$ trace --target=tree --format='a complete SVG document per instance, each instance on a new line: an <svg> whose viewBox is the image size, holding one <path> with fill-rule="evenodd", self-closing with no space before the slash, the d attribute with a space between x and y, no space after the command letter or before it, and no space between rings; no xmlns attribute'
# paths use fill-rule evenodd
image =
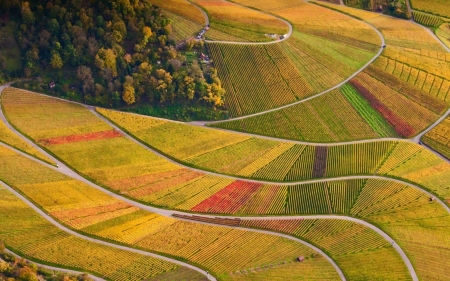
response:
<svg viewBox="0 0 450 281"><path fill-rule="evenodd" d="M122 97L125 102L129 105L135 103L135 90L133 86L128 84L125 84L124 87L124 91Z"/></svg>
<svg viewBox="0 0 450 281"><path fill-rule="evenodd" d="M18 280L23 281L37 281L39 280L35 271L29 267L25 266L19 270L18 279Z"/></svg>
<svg viewBox="0 0 450 281"><path fill-rule="evenodd" d="M21 11L23 22L28 25L32 25L34 23L35 19L34 15L30 8L29 2L23 2L22 4Z"/></svg>
<svg viewBox="0 0 450 281"><path fill-rule="evenodd" d="M125 102L129 105L135 103L135 89L133 85L133 78L129 76L126 76L125 78L126 80L123 86L124 88L123 94L122 97Z"/></svg>
<svg viewBox="0 0 450 281"><path fill-rule="evenodd" d="M77 70L77 78L83 82L83 87L82 85L83 91L83 93L86 95L92 93L94 90L94 84L95 86L94 80L92 76L92 72L90 68L85 66L79 66Z"/></svg>
<svg viewBox="0 0 450 281"><path fill-rule="evenodd" d="M58 69L62 68L63 64L63 62L61 56L58 54L56 53L52 55L50 63L53 69Z"/></svg>
<svg viewBox="0 0 450 281"><path fill-rule="evenodd" d="M111 70L113 77L115 77L119 74L117 73L116 58L117 56L113 49L107 49L101 48L97 53L96 57L95 58L95 63L98 68L103 71L107 69Z"/></svg>

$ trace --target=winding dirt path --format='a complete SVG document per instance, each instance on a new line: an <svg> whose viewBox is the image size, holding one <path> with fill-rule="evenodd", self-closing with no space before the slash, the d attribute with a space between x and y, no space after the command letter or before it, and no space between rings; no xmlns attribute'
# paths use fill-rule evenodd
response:
<svg viewBox="0 0 450 281"><path fill-rule="evenodd" d="M10 250L6 248L5 251L5 252L10 254L18 258L25 259L30 262L38 266L39 267L44 268L50 270L66 273L74 275L79 275L86 274L85 272L81 272L73 270L66 269L58 267L55 267L47 265L42 264L29 259L24 258L21 256ZM106 280L99 277L95 276L91 274L88 274L89 277L95 281L106 281Z"/></svg>
<svg viewBox="0 0 450 281"><path fill-rule="evenodd" d="M217 279L209 274L205 271L190 264L174 259L148 252L129 247L127 247L111 243L101 240L82 235L64 226L55 220L19 193L16 190L0 180L0 184L16 196L30 207L42 217L58 228L65 232L88 241L127 251L137 253L143 255L152 257L174 263L180 266L183 266L196 271L208 277L210 280L217 281Z"/></svg>
<svg viewBox="0 0 450 281"><path fill-rule="evenodd" d="M418 280L417 276L411 262L400 246L398 246L392 238L383 231L375 226L365 221L351 217L346 216L330 215L293 216L275 216L253 217L224 216L216 215L205 215L201 214L196 216L211 218L237 218L245 220L268 220L279 219L283 220L292 219L337 219L349 221L361 224L373 230L390 243L399 254L406 265L411 276L414 281ZM162 209L142 204L126 198L103 188L85 179L77 174L73 177L65 172L64 169L54 167L33 157L6 145L0 143L0 145L9 148L22 155L49 168L81 181L100 191L117 199L128 203L138 208L167 217L172 217L174 214L191 216L191 213ZM122 246L118 246L104 241L84 236L61 225L19 193L15 189L0 181L3 185L40 214L42 216L61 229L79 237L95 242L101 242L106 245L112 246L116 246L121 249L131 250L137 253L146 253L149 255L160 258L161 256L138 250ZM248 231L280 236L303 244L315 250L328 260L335 268L342 280L346 280L342 271L332 258L331 258L320 249L315 246L300 239L288 235L275 232L249 228L242 228ZM198 223L216 225L232 228L241 228L243 227L235 227L196 221ZM205 272L195 267L189 267L203 273ZM169 261L176 261L169 258L163 257ZM184 263L177 263L185 266ZM450 213L450 208L446 210Z"/></svg>
<svg viewBox="0 0 450 281"><path fill-rule="evenodd" d="M287 25L288 29L288 33L284 35L284 39L278 39L273 41L263 42L245 42L229 41L207 40L203 40L207 43L218 43L225 44L248 45L266 45L278 43L287 40L292 35L293 31L293 26L287 21L281 18L274 15L265 13L261 11L252 9L252 10L256 11L263 14L273 17L281 21ZM210 21L208 16L207 14L201 6L196 3L189 1L195 7L200 10L205 19L205 22L206 26L210 26ZM222 1L231 3L237 6L239 6L247 9L251 9L251 8L232 2L226 1L227 0L222 0Z"/></svg>

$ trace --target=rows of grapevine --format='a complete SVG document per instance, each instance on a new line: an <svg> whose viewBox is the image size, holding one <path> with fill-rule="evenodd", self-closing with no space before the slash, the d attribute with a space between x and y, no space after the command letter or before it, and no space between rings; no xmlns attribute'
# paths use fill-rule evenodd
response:
<svg viewBox="0 0 450 281"><path fill-rule="evenodd" d="M211 54L220 76L227 91L227 104L232 116L248 114L276 107L293 102L299 99L306 97L312 94L308 84L300 79L292 80L288 80L292 77L301 77L301 75L290 61L286 60L282 60L283 57L274 60L269 54L273 53L278 54L283 52L277 44L265 46L214 44L208 44ZM238 64L234 63L237 59L241 62ZM244 94L252 92L252 95Z"/></svg>
<svg viewBox="0 0 450 281"><path fill-rule="evenodd" d="M428 145L448 158L450 158L450 117L448 117L445 119L430 131L423 136L422 140Z"/></svg>
<svg viewBox="0 0 450 281"><path fill-rule="evenodd" d="M57 172L26 158L3 149L6 154L10 153L9 157L0 157L0 178L28 197L37 205L53 216L63 221L72 227L88 234L138 247L145 250L174 256L205 267L218 274L224 274L241 269L292 260L299 255L309 256L315 252L298 242L276 236L183 221L173 218L165 217L136 208L127 203L118 200L94 188L63 176ZM258 187L249 183L235 182L233 186L229 186L222 192L229 192L231 199L242 198L246 184L250 190ZM227 207L224 211L234 211L225 199L219 207ZM83 219L83 223L72 223L79 218ZM217 212L213 205L210 212ZM105 268L109 272L116 272L110 268ZM235 204L245 202L236 200ZM50 251L49 255L58 256ZM24 171L19 167L28 167ZM270 251L271 255L262 255ZM127 209L126 213L121 211Z"/></svg>
<svg viewBox="0 0 450 281"><path fill-rule="evenodd" d="M360 96L356 90L349 84L345 84L341 89L342 93L363 118L378 135L380 137L393 137L398 136L394 129L389 125L377 111L372 108L368 102L364 98Z"/></svg>
<svg viewBox="0 0 450 281"><path fill-rule="evenodd" d="M401 94L384 83L371 76L366 72L362 72L350 81L350 82L358 91L394 128L400 135L407 137L413 136L434 122L439 116L434 112Z"/></svg>
<svg viewBox="0 0 450 281"><path fill-rule="evenodd" d="M445 52L445 50L439 42L435 40L426 29L410 21L406 21L402 19L398 19L391 17L379 16L373 18L367 19L367 22L371 24L382 33L388 46L393 46L403 48L419 50L424 49L441 52Z"/></svg>
<svg viewBox="0 0 450 281"><path fill-rule="evenodd" d="M414 20L415 21L423 25L433 27L437 27L441 25L441 24L445 22L439 17L426 13L415 11L412 12Z"/></svg>
<svg viewBox="0 0 450 281"><path fill-rule="evenodd" d="M436 0L411 0L411 4L414 9L420 10L425 12L429 12L433 14L445 16L450 18L450 9L447 4L446 1Z"/></svg>
<svg viewBox="0 0 450 281"><path fill-rule="evenodd" d="M52 146L48 147L52 152L61 157L77 170L104 185L110 188L142 201L152 203L158 200L158 204L167 207L173 204L182 209L190 209L218 192L230 183L219 178L197 181L205 177L203 173L190 170L169 162L161 158L123 137ZM156 120L151 118L144 118L136 122L138 139L141 131L145 138L151 139L152 133L147 128L158 128L158 138L169 140L177 134L176 140L173 144L171 157L176 158L180 155L186 158L182 161L203 169L236 175L243 169L250 169L254 162L256 166L261 167L261 157L276 152L277 157L270 156L271 161L248 176L268 180L298 181L312 178L316 152L316 146L290 145L271 140L244 137L237 142L231 141L236 134L204 128L195 129L189 125L163 126ZM390 171L380 167L392 161L387 158L396 142L383 141L341 146L331 146L328 150L325 169L325 177L330 177L360 174L367 175L374 174L380 168L379 174L403 178L420 184L444 196L449 192L445 190L445 169L439 168L447 165L441 160L428 156L416 167L423 167L412 173L397 169ZM55 128L55 132L71 132L78 130L88 132L98 128L111 128L87 110L82 111L79 107L70 107L62 105L57 108L41 103L39 107L33 107L31 115L27 115L27 108L32 106L32 97L38 95L28 95L29 105L16 105L3 101L8 117L14 124L21 124L19 128L29 135L42 135L52 137L47 128ZM220 135L216 142L203 141L199 143L191 137L187 140L181 136L190 130L201 131L199 140L211 140ZM24 120L40 118L46 119L46 129L39 126L29 126ZM185 150L182 146L177 148L175 143L188 143L188 147L195 147L192 153L178 153ZM76 112L71 118L65 116L62 121L57 116L60 108L64 108L65 114ZM278 212L279 203L274 203L273 212ZM412 142L409 146L424 150ZM227 142L227 146L219 145L222 139ZM192 185L193 192L188 191ZM170 199L173 192L174 200ZM64 126L62 131L58 126ZM20 90L16 95L20 97Z"/></svg>
<svg viewBox="0 0 450 281"><path fill-rule="evenodd" d="M164 10L164 14L171 19L172 33L170 36L177 42L181 42L185 40L193 37L202 29L202 25L193 21L186 19L186 18Z"/></svg>
<svg viewBox="0 0 450 281"><path fill-rule="evenodd" d="M327 251L336 262L339 262L341 268L349 278L358 279L364 279L365 277L374 278L388 279L392 278L396 280L409 279L408 274L404 265L395 251L389 244L389 243L372 230L359 224L342 220L323 219L285 220L252 220L242 219L240 225L264 229L268 229L289 234L302 239L305 239ZM359 264L358 270L353 270L352 267L355 263ZM372 262L365 262L368 260Z"/></svg>
<svg viewBox="0 0 450 281"><path fill-rule="evenodd" d="M450 47L450 24L448 23L444 23L446 24L442 24L439 28L437 28L435 32L437 37L448 47Z"/></svg>
<svg viewBox="0 0 450 281"><path fill-rule="evenodd" d="M376 69L379 73L380 69L384 72L380 73L389 80L391 85L400 89L402 85L408 85L410 89L417 88L415 91L425 94L430 99L432 105L438 103L441 101L445 101L448 103L440 102L448 106L450 99L449 89L450 87L450 81L446 78L449 73L450 75L450 60L447 60L446 56L439 58L442 53L434 52L434 57L429 57L432 52L425 53L423 52L420 54L411 54L410 58L400 57L398 56L402 54L392 54L393 58L385 56L380 57L373 65L370 69ZM421 66L414 63L417 59L426 60L430 63ZM439 69L439 71L434 70L435 74L424 69L425 65L429 69ZM426 105L426 99L420 101Z"/></svg>
<svg viewBox="0 0 450 281"><path fill-rule="evenodd" d="M305 141L320 142L345 141L352 140L376 138L377 135L368 123L362 118L358 112L347 99L343 96L339 90L335 90L331 92L306 102L302 103L277 111L265 114L238 120L218 123L213 124L212 127L224 128L226 129L240 131L281 138Z"/></svg>
<svg viewBox="0 0 450 281"><path fill-rule="evenodd" d="M13 147L28 154L38 158L46 162L51 163L51 160L36 149L32 146L23 140L19 137L2 122L0 122L0 143L4 143Z"/></svg>
<svg viewBox="0 0 450 281"><path fill-rule="evenodd" d="M166 261L92 242L67 234L38 215L28 206L7 190L0 188L0 199L2 207L0 211L1 218L0 223L1 230L0 237L7 247L31 259L60 267L80 270L94 273L99 276L103 276L111 280L123 281L128 280L141 280L167 272L176 271L181 268L176 265ZM203 276L199 274L192 274L191 270L182 269L196 280L203 280Z"/></svg>

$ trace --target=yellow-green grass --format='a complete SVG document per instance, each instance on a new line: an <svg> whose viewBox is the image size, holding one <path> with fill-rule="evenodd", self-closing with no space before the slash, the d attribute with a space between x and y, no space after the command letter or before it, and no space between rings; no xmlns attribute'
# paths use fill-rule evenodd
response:
<svg viewBox="0 0 450 281"><path fill-rule="evenodd" d="M2 142L35 157L49 163L53 162L46 156L36 149L36 148L29 144L20 137L18 136L11 130L2 122L0 122L0 142Z"/></svg>
<svg viewBox="0 0 450 281"><path fill-rule="evenodd" d="M266 34L278 34L280 35L288 33L288 27L286 23L273 16L226 1L220 0L194 0L192 1L202 7L208 14L210 21L211 28L243 39L246 41L271 41L270 37L266 36ZM206 32L206 36L208 36L208 32Z"/></svg>
<svg viewBox="0 0 450 281"><path fill-rule="evenodd" d="M116 199L83 183L71 179L7 149L0 149L0 178L32 200L36 204L52 216L75 229L88 234L140 248L149 251L166 254L201 266L218 275L228 275L232 272L270 265L280 264L284 262L292 262L299 255L311 257L315 252L302 244L288 239L272 235L184 221L173 218L164 217L156 214L144 211ZM330 263L325 271L328 275L333 271Z"/></svg>
<svg viewBox="0 0 450 281"><path fill-rule="evenodd" d="M172 34L168 37L173 39L177 42L181 42L188 39L192 38L198 34L198 33L203 27L202 25L178 15L165 10L164 9L164 14L171 19Z"/></svg>
<svg viewBox="0 0 450 281"><path fill-rule="evenodd" d="M435 127L422 137L423 142L425 143L449 159L450 159L450 117L448 117L445 119Z"/></svg>
<svg viewBox="0 0 450 281"><path fill-rule="evenodd" d="M163 260L135 253L88 241L64 232L40 216L22 201L0 185L0 201L2 208L0 208L0 240L11 250L34 261L64 268L74 269L90 273L111 280L152 280L161 274L173 274L181 278L188 277L194 280L204 280L205 276L191 270Z"/></svg>
<svg viewBox="0 0 450 281"><path fill-rule="evenodd" d="M450 8L447 1L445 0L410 0L413 9L419 10L431 13L437 15L445 16L450 18Z"/></svg>
<svg viewBox="0 0 450 281"><path fill-rule="evenodd" d="M274 219L265 221L257 220L242 220L240 225L272 230L284 233L309 241L317 246L327 250L330 255L340 266L349 280L412 280L403 261L393 247L373 230L360 224L342 220L332 219L279 220ZM360 265L357 267L353 266L356 264Z"/></svg>
<svg viewBox="0 0 450 281"><path fill-rule="evenodd" d="M450 48L450 24L448 23L444 23L446 24L442 24L439 28L437 28L435 32L437 37L448 47Z"/></svg>
<svg viewBox="0 0 450 281"><path fill-rule="evenodd" d="M314 142L334 142L367 139L372 139L380 137L338 89L331 92L306 102L302 103L277 111L265 114L238 120L213 124L214 127L263 135L286 139Z"/></svg>
<svg viewBox="0 0 450 281"><path fill-rule="evenodd" d="M151 0L150 3L159 7L162 9L178 15L186 19L198 24L203 25L205 24L205 19L203 15L200 10L187 0Z"/></svg>

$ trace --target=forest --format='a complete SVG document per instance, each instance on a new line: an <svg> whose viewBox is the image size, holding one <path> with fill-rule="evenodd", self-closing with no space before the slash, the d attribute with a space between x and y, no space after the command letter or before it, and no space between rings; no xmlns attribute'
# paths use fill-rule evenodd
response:
<svg viewBox="0 0 450 281"><path fill-rule="evenodd" d="M3 75L0 79L4 81L20 77L30 78L17 86L89 104L115 108L185 120L193 118L216 119L225 114L224 103L224 90L214 68L205 68L195 60L186 59L187 54L197 54L207 51L202 41L190 41L176 48L176 43L168 37L172 32L171 19L165 16L162 10L149 1L135 0L93 0L89 1L77 0L32 0L28 1L14 0L1 0L0 5L0 30L12 25L15 40L20 51L20 67L10 72L5 66L8 58L0 53L0 69Z"/></svg>

